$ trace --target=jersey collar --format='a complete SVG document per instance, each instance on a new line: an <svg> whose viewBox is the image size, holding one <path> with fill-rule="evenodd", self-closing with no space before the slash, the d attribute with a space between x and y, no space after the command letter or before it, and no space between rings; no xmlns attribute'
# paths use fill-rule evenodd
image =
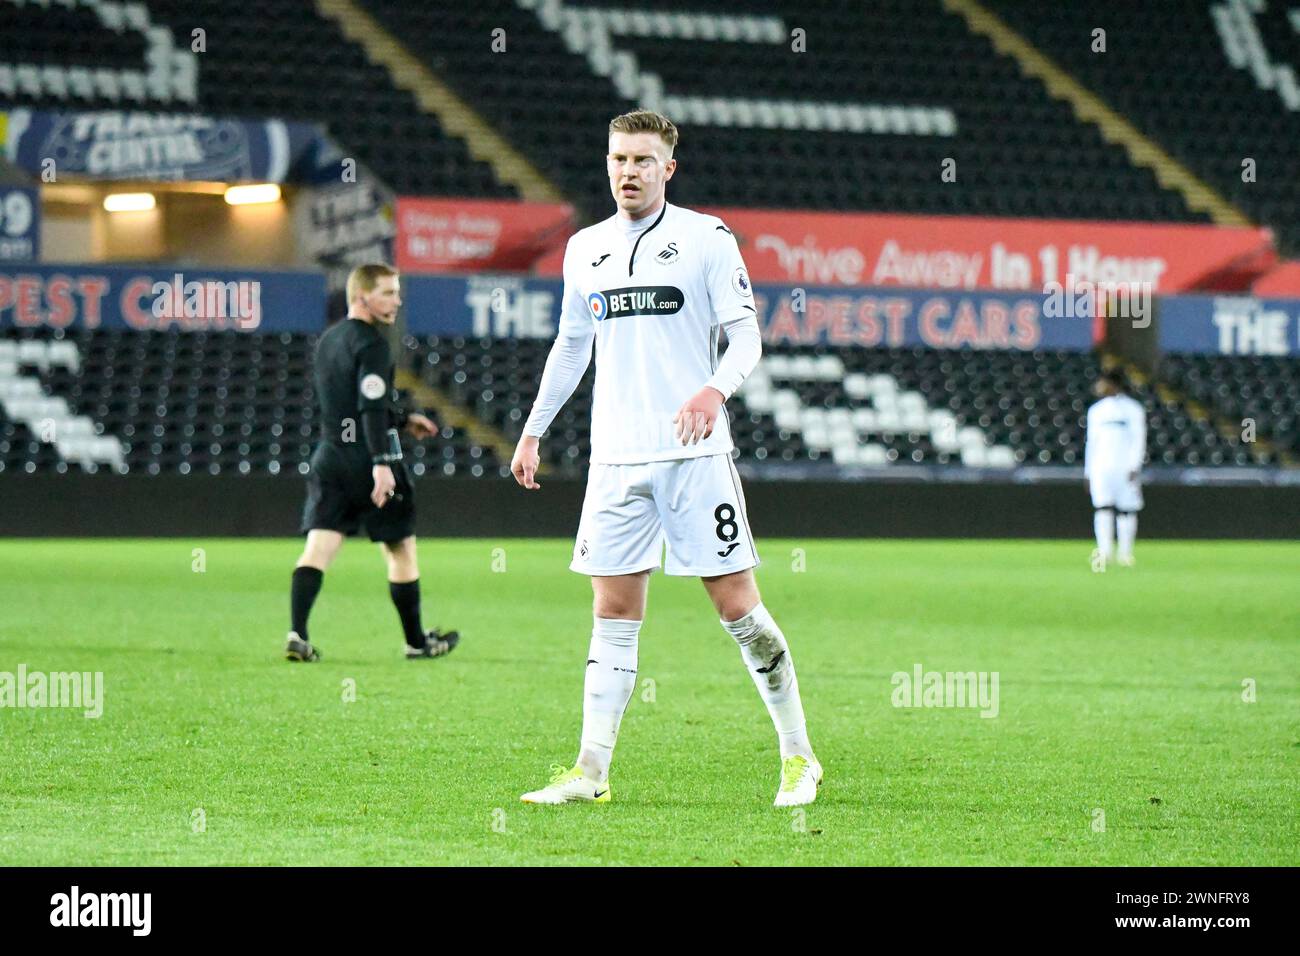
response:
<svg viewBox="0 0 1300 956"><path fill-rule="evenodd" d="M638 233L635 241L631 246L628 261L628 275L632 276L634 272L635 256L640 243L648 234L656 229L663 221L671 204L665 201L664 205L652 224ZM626 245L627 240L617 222L617 212L610 220L610 227Z"/></svg>

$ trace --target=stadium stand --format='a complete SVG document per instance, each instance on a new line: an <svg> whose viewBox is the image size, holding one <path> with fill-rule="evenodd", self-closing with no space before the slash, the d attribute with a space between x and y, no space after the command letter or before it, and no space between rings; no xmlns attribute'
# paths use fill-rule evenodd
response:
<svg viewBox="0 0 1300 956"><path fill-rule="evenodd" d="M165 112L196 112L219 117L269 117L317 122L392 188L402 193L514 198L515 189L497 182L489 166L471 158L463 141L448 135L434 116L420 110L410 92L396 87L385 69L369 62L361 48L344 37L335 24L318 14L311 0L281 0L259 7L257 18L222 0L152 0L146 5L91 1L81 5L0 3L0 35L5 38L5 60L22 64L16 68L0 66L0 104L55 109L144 109ZM204 30L205 51L192 55L189 48L194 29Z"/></svg>
<svg viewBox="0 0 1300 956"><path fill-rule="evenodd" d="M1104 0L1081 0L1065 4L1039 4L1005 0L990 0L985 5L1165 147L1174 156L1259 221L1275 227L1283 251L1300 251L1300 182L1293 174L1295 149L1300 140L1300 91L1294 71L1300 60L1300 17L1284 3L1254 3L1242 1L1118 4ZM1092 52L1092 36L1095 29L1106 30L1107 53ZM1254 176L1245 179L1243 161L1254 159Z"/></svg>
<svg viewBox="0 0 1300 956"><path fill-rule="evenodd" d="M1161 363L1161 378L1239 429L1249 421L1255 423L1259 437L1268 438L1278 449L1300 455L1300 368L1294 359L1266 356L1224 356L1173 353L1163 356Z"/></svg>
<svg viewBox="0 0 1300 956"><path fill-rule="evenodd" d="M686 206L709 205L1166 221L1205 221L1182 200L1059 101L934 0L883 0L867 6L853 0L807 4L778 1L702 5L686 0L657 4L654 13L572 0L485 0L472 4L428 4L419 0L367 0L366 8L507 134L594 219L607 216L607 182L590 146L604 119L638 105L660 106L678 118L684 134L677 158L691 173L674 183L674 200ZM956 157L959 189L936 187L942 162ZM495 54L486 38L509 22L506 52ZM791 29L807 30L807 53L791 52Z"/></svg>
<svg viewBox="0 0 1300 956"><path fill-rule="evenodd" d="M29 331L0 338L0 467L60 471L69 463L158 472L299 471L314 440L311 369L314 336L97 330L53 335ZM1102 363L1096 353L769 346L759 367L729 404L738 458L753 463L820 463L825 466L956 465L980 468L1082 464L1085 413ZM1162 359L1159 379L1131 383L1148 412L1148 461L1162 466L1227 466L1278 463L1278 452L1300 452L1300 372L1286 359L1171 354ZM432 337L407 340L400 362L466 410L514 442L536 392L550 343L541 339ZM549 465L563 474L580 475L590 450L589 417L594 373L590 372L552 426L543 450ZM494 452L445 424L438 440L415 449L415 468L478 477L503 473ZM1250 418L1277 449L1248 449L1235 430L1215 426ZM39 440L46 421L53 421L54 444Z"/></svg>
<svg viewBox="0 0 1300 956"><path fill-rule="evenodd" d="M247 335L231 332L147 332L96 329L67 335L34 333L0 339L0 470L66 471L71 464L90 471L103 467L123 472L164 473L304 473L315 435L311 358L316 336L294 333ZM500 472L493 450L472 442L461 432L443 423L438 437L412 447L412 471L477 477Z"/></svg>
<svg viewBox="0 0 1300 956"><path fill-rule="evenodd" d="M871 348L769 347L759 367L729 404L739 459L753 463L804 462L835 466L883 467L895 464L961 465L980 468L1009 468L1018 465L1082 465L1086 409L1102 365L1097 354L1062 351L1017 352ZM413 345L414 366L424 378L516 441L537 388L550 342L538 340L429 337ZM1149 459L1153 464L1207 466L1257 464L1240 440L1221 434L1207 416L1197 414L1175 395L1161 395L1154 384L1134 383L1135 394L1147 407ZM549 465L563 473L579 475L589 452L589 420L593 375L590 371L554 423L542 449Z"/></svg>

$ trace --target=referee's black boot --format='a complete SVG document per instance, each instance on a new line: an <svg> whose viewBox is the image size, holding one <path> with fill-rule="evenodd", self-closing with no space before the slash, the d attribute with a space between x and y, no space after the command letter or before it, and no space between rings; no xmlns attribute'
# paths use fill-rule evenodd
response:
<svg viewBox="0 0 1300 956"><path fill-rule="evenodd" d="M320 651L307 641L302 639L296 632L290 631L288 635L285 651L286 660L304 662L315 662L321 659Z"/></svg>
<svg viewBox="0 0 1300 956"><path fill-rule="evenodd" d="M460 638L458 631L453 630L443 634L440 630L435 628L426 635L425 644L421 647L406 646L406 659L412 659L433 658L443 656L450 653L458 645Z"/></svg>

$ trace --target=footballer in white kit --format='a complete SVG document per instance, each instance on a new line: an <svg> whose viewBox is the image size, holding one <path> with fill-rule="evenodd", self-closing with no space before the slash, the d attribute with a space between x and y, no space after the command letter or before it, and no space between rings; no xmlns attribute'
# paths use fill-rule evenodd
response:
<svg viewBox="0 0 1300 956"><path fill-rule="evenodd" d="M1133 551L1137 527L1137 512L1143 508L1140 474L1146 452L1146 420L1144 406L1127 394L1125 380L1118 371L1103 373L1094 388L1099 399L1087 412L1085 456L1085 470L1094 511L1094 527L1100 566L1110 560L1114 543L1118 539L1116 559L1123 567L1134 564Z"/></svg>
<svg viewBox="0 0 1300 956"><path fill-rule="evenodd" d="M639 109L610 121L607 169L617 210L611 218L577 232L568 243L563 264L564 290L557 336L510 468L518 484L535 491L539 440L578 385L596 351L596 374L591 421L591 465L570 569L591 577L594 595L593 628L584 688L584 720L579 756L573 768L558 767L548 786L521 796L528 803L604 802L610 800L609 769L618 727L635 685L638 642L650 572L662 565L667 574L700 577L728 633L732 636L776 727L782 759L776 806L802 805L814 801L823 774L808 739L794 666L784 635L760 600L752 570L759 562L738 474L732 461L733 442L724 405L761 357L761 339L752 287L735 239L722 220L667 203L665 186L676 170L677 129L661 114ZM721 359L718 352L722 329L729 343Z"/></svg>

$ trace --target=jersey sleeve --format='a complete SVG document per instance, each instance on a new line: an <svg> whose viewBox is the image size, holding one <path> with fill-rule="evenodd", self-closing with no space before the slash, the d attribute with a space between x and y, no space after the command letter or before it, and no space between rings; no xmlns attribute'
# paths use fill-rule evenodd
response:
<svg viewBox="0 0 1300 956"><path fill-rule="evenodd" d="M1092 463L1094 443L1093 440L1093 425L1095 404L1088 408L1085 420L1085 428L1084 471L1086 477L1091 477L1092 473Z"/></svg>
<svg viewBox="0 0 1300 956"><path fill-rule="evenodd" d="M357 396L364 441L375 463L380 463L391 457L387 444L388 413L390 405L391 373L390 353L386 342L380 340L366 346L358 353L356 377Z"/></svg>
<svg viewBox="0 0 1300 956"><path fill-rule="evenodd" d="M557 332L557 338L577 338L595 335L594 321L577 277L578 263L582 260L577 250L577 236L570 239L566 247L563 265L563 292Z"/></svg>
<svg viewBox="0 0 1300 956"><path fill-rule="evenodd" d="M359 352L357 358L357 376L356 380L358 407L362 411L372 408L388 408L392 384L390 380L391 368L390 352L386 342L380 340L368 345Z"/></svg>
<svg viewBox="0 0 1300 956"><path fill-rule="evenodd" d="M1131 425L1129 432L1131 439L1129 466L1129 471L1141 471L1146 455L1146 447L1147 427L1145 409L1140 402L1131 399L1130 415Z"/></svg>
<svg viewBox="0 0 1300 956"><path fill-rule="evenodd" d="M574 275L575 242L571 239L567 248L564 263L564 289L557 335L544 368L537 395L522 433L534 437L541 437L580 383L591 361L592 345L595 335L594 321Z"/></svg>
<svg viewBox="0 0 1300 956"><path fill-rule="evenodd" d="M705 384L723 395L724 400L729 399L756 367L762 355L761 335L756 318L746 312L746 316L725 324L728 341L728 347L713 375Z"/></svg>
<svg viewBox="0 0 1300 956"><path fill-rule="evenodd" d="M734 235L720 220L716 219L706 242L705 257L705 280L715 324L725 324L749 316L758 317L750 279Z"/></svg>

